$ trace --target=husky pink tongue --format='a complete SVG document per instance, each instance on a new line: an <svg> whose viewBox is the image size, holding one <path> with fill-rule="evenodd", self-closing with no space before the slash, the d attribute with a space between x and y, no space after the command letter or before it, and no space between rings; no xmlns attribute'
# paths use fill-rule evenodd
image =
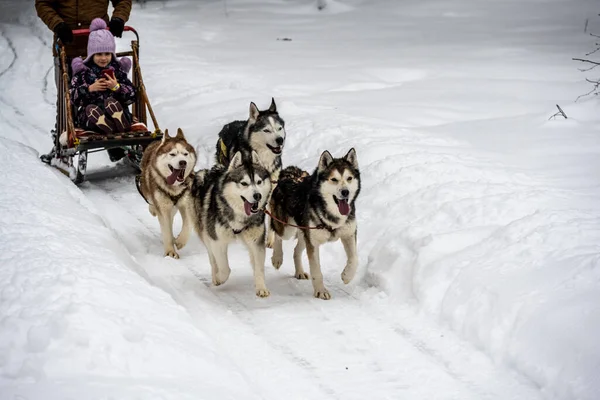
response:
<svg viewBox="0 0 600 400"><path fill-rule="evenodd" d="M178 169L173 169L172 174L166 178L167 184L169 185L173 185L177 179L177 177L180 172L180 170Z"/></svg>
<svg viewBox="0 0 600 400"><path fill-rule="evenodd" d="M349 214L350 212L350 208L347 200L339 200L338 203L338 207L340 214L344 215L345 216Z"/></svg>
<svg viewBox="0 0 600 400"><path fill-rule="evenodd" d="M251 211L252 204L247 201L244 201L244 207L245 213L249 216L250 216L252 212Z"/></svg>

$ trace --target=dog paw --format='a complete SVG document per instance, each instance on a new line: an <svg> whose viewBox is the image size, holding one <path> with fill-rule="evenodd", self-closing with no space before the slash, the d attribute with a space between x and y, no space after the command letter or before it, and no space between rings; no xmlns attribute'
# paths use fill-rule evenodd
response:
<svg viewBox="0 0 600 400"><path fill-rule="evenodd" d="M332 297L331 296L327 289L323 288L321 289L315 289L314 293L314 297L319 298L324 300L328 300Z"/></svg>
<svg viewBox="0 0 600 400"><path fill-rule="evenodd" d="M179 256L177 252L173 249L171 250L169 250L165 251L164 256L166 256L171 257L175 259L179 259Z"/></svg>
<svg viewBox="0 0 600 400"><path fill-rule="evenodd" d="M213 276L213 283L215 286L219 286L225 283L228 279L232 270L228 269L226 271L217 273L216 276Z"/></svg>
<svg viewBox="0 0 600 400"><path fill-rule="evenodd" d="M269 296L270 294L269 290L265 288L259 288L261 289L256 289L256 295L259 297L264 298Z"/></svg>
<svg viewBox="0 0 600 400"><path fill-rule="evenodd" d="M174 243L177 249L180 250L186 245L187 241L188 240L184 240L179 237L177 237Z"/></svg>
<svg viewBox="0 0 600 400"><path fill-rule="evenodd" d="M300 272L302 273L297 273L295 274L295 278L301 280L305 280L309 279L309 274L308 274L304 272Z"/></svg>
<svg viewBox="0 0 600 400"><path fill-rule="evenodd" d="M356 268L352 266L347 265L343 271L342 270L341 277L342 281L346 284L350 283L353 279L356 273Z"/></svg>
<svg viewBox="0 0 600 400"><path fill-rule="evenodd" d="M278 254L273 254L273 257L272 255L271 260L272 264L275 269L280 269L281 266L283 262L283 256Z"/></svg>

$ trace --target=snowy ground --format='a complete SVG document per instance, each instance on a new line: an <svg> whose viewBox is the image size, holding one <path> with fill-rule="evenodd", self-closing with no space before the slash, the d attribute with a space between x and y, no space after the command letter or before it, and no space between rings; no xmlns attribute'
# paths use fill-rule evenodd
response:
<svg viewBox="0 0 600 400"><path fill-rule="evenodd" d="M593 40L582 32L588 17L588 31L600 32L597 4L588 0L449 1L333 0L320 13L312 0L150 1L134 8L130 22L141 34L142 70L161 128L182 128L200 154L198 168L211 165L216 134L224 122L245 118L250 100L265 109L274 95L289 132L283 162L313 170L323 149L339 156L356 147L364 188L358 203L360 275L346 287L338 277L344 265L342 244L329 244L322 253L325 278L333 297L329 302L313 299L310 282L294 280L289 243L281 272L267 266L268 299L255 298L247 255L240 245L231 250L232 277L223 287L212 287L205 249L195 236L178 260L163 258L158 223L134 188L132 170L122 164L111 165L104 153L90 156L89 180L77 188L63 175L37 161L38 154L48 150L55 92L47 29L37 20L31 3L0 0L0 153L3 164L0 197L0 399L8 399L399 399L597 399L599 395L600 336L600 103L596 98L575 99L590 89L572 59L592 50ZM547 120L555 111L559 103L570 118Z"/></svg>

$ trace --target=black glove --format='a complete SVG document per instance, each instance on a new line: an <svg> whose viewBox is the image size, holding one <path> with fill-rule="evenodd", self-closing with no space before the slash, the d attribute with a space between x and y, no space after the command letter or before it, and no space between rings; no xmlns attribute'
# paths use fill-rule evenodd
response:
<svg viewBox="0 0 600 400"><path fill-rule="evenodd" d="M62 22L55 27L54 31L63 44L67 44L72 42L73 40L73 35L72 30L68 27L66 23Z"/></svg>
<svg viewBox="0 0 600 400"><path fill-rule="evenodd" d="M115 17L114 17L110 20L109 25L109 29L113 36L118 37L122 37L122 33L125 25L124 21L119 18Z"/></svg>

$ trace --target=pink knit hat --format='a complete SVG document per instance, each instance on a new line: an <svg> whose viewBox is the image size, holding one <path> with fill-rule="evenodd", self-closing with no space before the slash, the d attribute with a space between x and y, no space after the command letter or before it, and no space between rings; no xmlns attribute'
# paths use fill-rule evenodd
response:
<svg viewBox="0 0 600 400"><path fill-rule="evenodd" d="M87 57L84 62L90 61L94 54L107 52L113 54L113 59L117 60L115 52L116 48L115 40L111 32L105 29L107 26L105 21L100 18L95 18L91 23L89 28L90 32L88 40L87 51Z"/></svg>

